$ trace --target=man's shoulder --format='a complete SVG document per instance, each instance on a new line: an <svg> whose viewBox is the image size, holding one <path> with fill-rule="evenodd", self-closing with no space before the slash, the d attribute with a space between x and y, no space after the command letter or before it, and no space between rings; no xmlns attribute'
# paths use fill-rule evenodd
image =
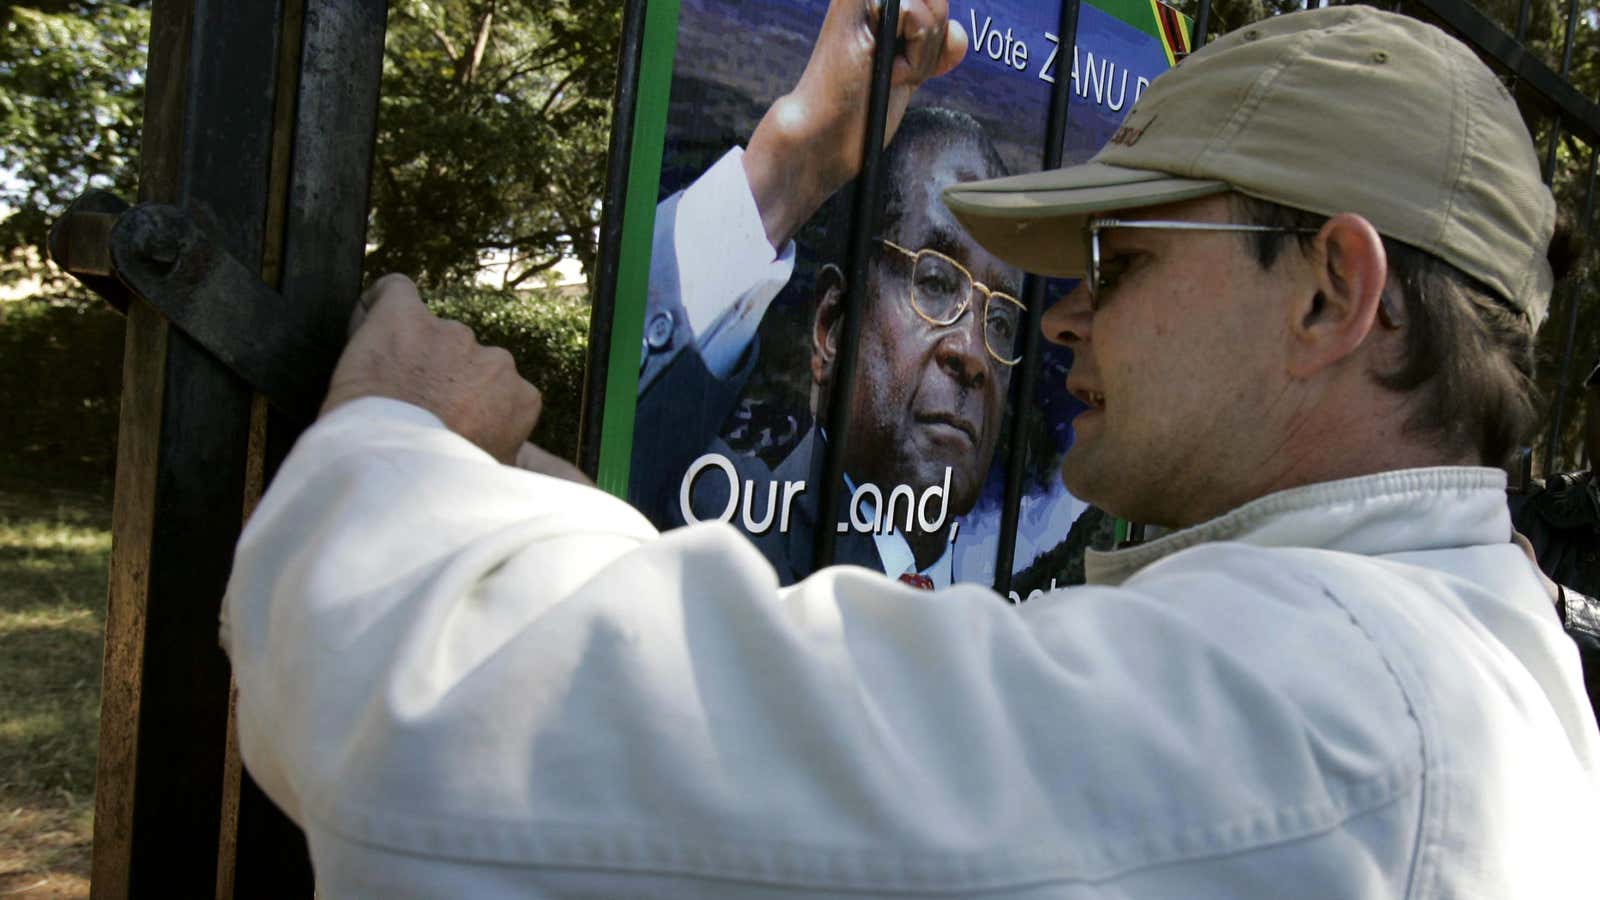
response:
<svg viewBox="0 0 1600 900"><path fill-rule="evenodd" d="M1218 633L1223 641L1296 647L1313 670L1332 658L1353 698L1363 690L1400 692L1410 713L1445 702L1450 672L1468 658L1478 659L1477 672L1506 672L1540 664L1540 660L1522 660L1522 649L1536 645L1553 648L1561 637L1550 606L1525 559L1513 545L1451 547L1382 555L1313 547L1264 546L1239 542L1214 542L1194 546L1158 562L1127 583L1127 587L1193 608L1199 627ZM1294 663L1268 653L1268 657L1291 668Z"/></svg>

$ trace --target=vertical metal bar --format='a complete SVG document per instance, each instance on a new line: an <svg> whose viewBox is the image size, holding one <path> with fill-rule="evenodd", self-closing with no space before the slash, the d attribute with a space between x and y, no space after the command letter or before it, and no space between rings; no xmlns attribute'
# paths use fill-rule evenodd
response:
<svg viewBox="0 0 1600 900"><path fill-rule="evenodd" d="M827 419L828 429L814 545L813 566L820 569L832 564L836 541L835 524L840 509L839 496L844 477L844 458L850 437L851 411L862 317L873 234L882 198L883 148L892 70L898 49L897 40L900 0L883 0L877 29L862 167L854 189L840 342L830 384Z"/></svg>
<svg viewBox="0 0 1600 900"><path fill-rule="evenodd" d="M1523 0L1519 9L1515 35L1516 40L1519 44L1525 43L1527 32L1530 22L1530 16L1532 5L1532 0Z"/></svg>
<svg viewBox="0 0 1600 900"><path fill-rule="evenodd" d="M598 243L597 268L591 314L580 421L577 466L593 480L598 477L607 376L612 340L612 325L615 312L623 233L623 215L628 186L629 161L632 151L640 62L643 51L647 0L625 0L618 57L617 80L614 90L611 134Z"/></svg>
<svg viewBox="0 0 1600 900"><path fill-rule="evenodd" d="M1560 73L1562 78L1569 78L1579 9L1578 0L1569 0Z"/></svg>
<svg viewBox="0 0 1600 900"><path fill-rule="evenodd" d="M113 516L114 539L109 561L108 605L105 623L90 895L98 900L120 900L131 894L130 873L134 848L135 776L139 754L140 677L144 653L143 618L149 590L149 535L156 509L156 472L160 433L147 424L159 421L162 410L167 330L160 316L142 304L133 303L127 312ZM140 199L176 197L178 191L193 8L189 3L158 0L152 9L140 159Z"/></svg>
<svg viewBox="0 0 1600 900"><path fill-rule="evenodd" d="M260 278L268 285L277 286L282 275L284 222L293 152L294 122L304 24L304 0L285 0L278 43L277 83L274 92L271 158ZM245 807L243 819L251 822L259 818L254 809L258 794L243 766L238 747L236 718L237 686L231 683L220 802L221 818L215 897L219 900L234 899L240 852L241 806ZM253 398L244 484L244 514L247 520L264 491L266 434L270 412L264 396ZM302 837L295 857L284 861L278 872L301 871L310 876ZM280 897L309 896L313 889L308 884L295 891L281 878L273 882ZM247 840L246 854L267 852L259 835ZM284 821L282 813L269 805L267 814Z"/></svg>
<svg viewBox="0 0 1600 900"><path fill-rule="evenodd" d="M1581 301L1575 278L1566 289L1567 313L1563 346L1561 371L1557 384L1557 392L1553 407L1551 427L1547 439L1544 457L1546 474L1554 472L1556 455L1559 450L1561 433L1567 397L1567 388L1571 373L1578 314ZM1585 206L1582 217L1576 225L1580 234L1589 233L1593 226L1597 188L1597 174L1600 170L1600 145L1590 147L1590 158Z"/></svg>
<svg viewBox="0 0 1600 900"><path fill-rule="evenodd" d="M217 615L241 521L252 393L234 374L142 304L133 304L128 324L110 589L92 891L96 897L207 896L216 890L229 690L229 666L216 641ZM204 225L223 247L248 265L261 265L281 10L279 3L226 4L217 0L168 0L154 6L141 198L179 204Z"/></svg>
<svg viewBox="0 0 1600 900"><path fill-rule="evenodd" d="M996 558L994 589L1004 597L1011 589L1024 476L1027 465L1027 438L1036 418L1033 400L1043 353L1041 321L1045 302L1045 279L1029 274L1024 285L1023 298L1028 310L1028 323L1025 329L1023 359L1015 375L1020 381L1013 385L1014 411L1010 422L1009 447L1001 523ZM1070 69L1061 68L1051 91L1042 161L1043 170L1059 168L1063 162L1071 92ZM1075 52L1081 0L1063 0L1059 11L1058 46L1065 52Z"/></svg>
<svg viewBox="0 0 1600 900"><path fill-rule="evenodd" d="M1551 123L1545 156L1542 165L1542 179L1547 186L1551 185L1554 179L1559 143L1562 133L1562 121L1558 115Z"/></svg>
<svg viewBox="0 0 1600 900"><path fill-rule="evenodd" d="M1207 41L1211 10L1211 0L1199 0L1193 33L1191 41L1193 51L1197 50L1206 45Z"/></svg>
<svg viewBox="0 0 1600 900"><path fill-rule="evenodd" d="M278 133L291 148L280 235L268 235L281 246L281 262L276 280L285 303L310 312L320 357L296 362L330 372L343 346L351 308L360 290L387 16L387 0L295 0L304 15L299 52L292 57L296 70L292 117ZM245 773L240 788L235 880L232 898L310 898L315 887L305 837ZM263 482L271 480L303 426L273 412L266 420L261 469Z"/></svg>
<svg viewBox="0 0 1600 900"><path fill-rule="evenodd" d="M1560 73L1561 79L1569 79L1578 11L1578 0L1569 0ZM1547 185L1553 181L1560 138L1562 133L1562 119L1558 113L1552 125L1543 166L1544 180Z"/></svg>

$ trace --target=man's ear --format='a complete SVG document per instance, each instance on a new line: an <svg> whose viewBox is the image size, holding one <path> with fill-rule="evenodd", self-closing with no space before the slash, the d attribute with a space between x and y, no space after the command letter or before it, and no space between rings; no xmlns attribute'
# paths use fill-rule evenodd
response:
<svg viewBox="0 0 1600 900"><path fill-rule="evenodd" d="M1329 219L1316 236L1314 252L1310 254L1315 293L1302 293L1291 309L1290 375L1308 377L1354 353L1374 330L1388 280L1387 259L1380 235L1367 219L1352 213L1342 213Z"/></svg>
<svg viewBox="0 0 1600 900"><path fill-rule="evenodd" d="M826 264L819 272L817 278L817 304L811 334L812 347L811 368L814 384L820 387L829 383L837 354L839 336L843 310L842 301L844 281L842 270L832 264Z"/></svg>

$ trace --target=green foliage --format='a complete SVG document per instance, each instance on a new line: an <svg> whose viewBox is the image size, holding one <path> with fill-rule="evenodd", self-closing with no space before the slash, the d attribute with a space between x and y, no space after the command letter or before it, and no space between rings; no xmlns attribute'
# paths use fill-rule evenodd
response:
<svg viewBox="0 0 1600 900"><path fill-rule="evenodd" d="M81 1L49 4L54 13L9 4L0 14L0 285L30 276L61 277L42 264L48 222L88 186L108 188L128 197L134 195L150 13L129 3Z"/></svg>
<svg viewBox="0 0 1600 900"><path fill-rule="evenodd" d="M610 0L476 0L467 4L397 0L391 5L372 189L373 212L368 272L406 271L424 288L472 282L493 258L512 260L500 281L503 288L535 283L563 258L577 258L589 272L594 268L621 6Z"/></svg>
<svg viewBox="0 0 1600 900"><path fill-rule="evenodd" d="M102 303L55 302L40 298L0 302L0 456L10 471L87 490L103 490L113 479L120 394L124 320Z"/></svg>
<svg viewBox="0 0 1600 900"><path fill-rule="evenodd" d="M566 459L575 459L580 422L590 307L586 296L564 297L550 291L502 291L486 289L446 288L432 291L427 303L438 316L457 320L471 327L481 343L505 347L513 353L521 376L542 390L544 406L533 442Z"/></svg>

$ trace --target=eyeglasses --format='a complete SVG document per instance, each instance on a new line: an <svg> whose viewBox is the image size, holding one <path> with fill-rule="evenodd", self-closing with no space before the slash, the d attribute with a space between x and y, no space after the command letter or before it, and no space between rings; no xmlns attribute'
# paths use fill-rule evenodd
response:
<svg viewBox="0 0 1600 900"><path fill-rule="evenodd" d="M1248 224L1144 220L1127 221L1113 218L1095 218L1088 221L1085 229L1086 255L1088 266L1086 281L1092 305L1113 288L1122 273L1119 267L1108 272L1102 267L1100 247L1100 231L1109 228L1117 228L1228 232L1312 234L1321 230L1313 228L1294 228Z"/></svg>
<svg viewBox="0 0 1600 900"><path fill-rule="evenodd" d="M878 243L908 258L912 264L910 297L913 310L929 324L940 327L952 325L964 315L970 306L974 289L984 296L983 317L985 347L990 356L1004 366L1015 366L1021 359L1022 330L1026 317L1026 307L1012 295L995 291L975 280L968 269L951 257L931 249L913 251L880 237Z"/></svg>

